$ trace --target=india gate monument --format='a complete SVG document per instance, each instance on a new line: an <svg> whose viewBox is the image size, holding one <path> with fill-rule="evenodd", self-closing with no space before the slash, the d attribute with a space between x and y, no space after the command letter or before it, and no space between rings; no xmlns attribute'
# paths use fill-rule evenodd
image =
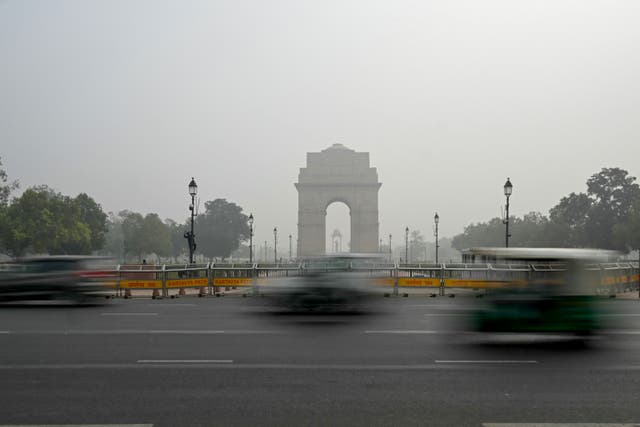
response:
<svg viewBox="0 0 640 427"><path fill-rule="evenodd" d="M360 253L378 253L379 236L378 193L380 186L376 168L370 167L369 160L369 153L356 151L339 144L335 144L320 152L307 153L307 166L300 169L298 181L295 185L298 192L299 201L298 208L298 256L307 256L324 255L326 250L326 208L334 202L343 202L350 210L351 252Z"/></svg>

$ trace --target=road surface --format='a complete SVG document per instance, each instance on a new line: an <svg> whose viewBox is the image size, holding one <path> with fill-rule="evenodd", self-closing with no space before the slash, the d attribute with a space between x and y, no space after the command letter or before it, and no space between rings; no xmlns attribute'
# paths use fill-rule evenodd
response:
<svg viewBox="0 0 640 427"><path fill-rule="evenodd" d="M586 349L568 342L530 336L478 337L464 325L474 298L434 298L412 295L408 298L380 298L374 314L354 316L264 314L262 298L202 298L113 300L101 307L0 307L0 425L79 425L88 424L165 426L252 425L340 425L527 426L535 423L625 425L640 423L640 300L605 300L611 330Z"/></svg>

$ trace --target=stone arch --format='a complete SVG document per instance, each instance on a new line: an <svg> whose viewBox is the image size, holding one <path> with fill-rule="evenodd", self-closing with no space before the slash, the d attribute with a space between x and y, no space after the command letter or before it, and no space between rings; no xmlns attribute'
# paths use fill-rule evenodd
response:
<svg viewBox="0 0 640 427"><path fill-rule="evenodd" d="M376 253L378 249L379 224L378 219L378 191L380 187L376 169L369 166L369 153L356 152L340 144L334 145L318 153L307 153L307 166L300 169L299 180L295 185L299 196L298 223L298 256L310 256L326 254L326 224L325 220L327 207L334 202L342 202L349 208L351 227L350 233L351 241L350 251L361 253Z"/></svg>

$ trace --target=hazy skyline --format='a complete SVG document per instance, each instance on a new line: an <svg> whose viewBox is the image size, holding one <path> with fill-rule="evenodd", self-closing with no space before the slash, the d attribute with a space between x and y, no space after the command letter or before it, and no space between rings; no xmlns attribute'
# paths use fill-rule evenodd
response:
<svg viewBox="0 0 640 427"><path fill-rule="evenodd" d="M394 235L394 244L402 242L405 227L421 230L430 241L434 211L440 214L440 236L448 237L462 232L465 225L499 216L504 200L502 186L509 176L514 186L510 212L517 217L531 211L546 213L565 195L586 190L585 181L603 167L621 167L639 176L640 58L640 3L633 1L360 1L208 1L198 2L114 1L0 1L0 155L10 179L19 179L22 189L44 183L69 196L86 191L108 212L127 209L182 221L188 216L187 182L195 176L202 202L224 197L255 215L256 243L272 242L274 225L279 229L281 246L288 246L287 235L297 235L297 193L293 185L308 153L320 151L336 143L370 154L371 166L377 168L380 181L380 234L386 245L389 232ZM348 234L346 209L329 207L327 235L339 224L344 236Z"/></svg>

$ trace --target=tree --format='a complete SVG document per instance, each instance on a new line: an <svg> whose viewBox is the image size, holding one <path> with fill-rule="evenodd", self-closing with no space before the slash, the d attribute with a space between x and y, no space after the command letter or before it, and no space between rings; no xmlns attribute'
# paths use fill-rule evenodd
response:
<svg viewBox="0 0 640 427"><path fill-rule="evenodd" d="M11 192L19 187L18 181L13 181L7 184L8 176L5 170L1 168L2 164L1 157L0 158L0 208L8 206L9 199Z"/></svg>
<svg viewBox="0 0 640 427"><path fill-rule="evenodd" d="M92 251L91 226L85 220L75 199L65 196L45 186L28 188L19 198L14 199L3 214L3 246L11 255L18 256L28 253L73 254L87 254Z"/></svg>
<svg viewBox="0 0 640 427"><path fill-rule="evenodd" d="M171 252L170 256L174 259L174 262L177 262L178 258L184 255L188 249L188 247L184 237L184 231L185 225L179 224L175 221L171 219L166 219L165 224L168 228L170 237L171 245Z"/></svg>
<svg viewBox="0 0 640 427"><path fill-rule="evenodd" d="M103 255L110 255L124 261L125 256L124 249L124 236L122 226L122 218L112 212L109 212L106 224L105 243L100 253Z"/></svg>
<svg viewBox="0 0 640 427"><path fill-rule="evenodd" d="M153 253L159 256L169 256L172 251L171 239L169 229L163 222L158 215L154 213L150 213L145 216L142 224L142 228L140 231L140 237L142 240L142 246L146 253Z"/></svg>
<svg viewBox="0 0 640 427"><path fill-rule="evenodd" d="M145 252L141 232L144 220L144 217L139 213L124 210L118 214L121 219L121 225L123 236L123 247L125 259L130 255L138 256L139 261L141 261Z"/></svg>
<svg viewBox="0 0 640 427"><path fill-rule="evenodd" d="M572 193L562 198L558 204L550 210L550 218L555 236L564 243L559 246L578 247L582 247L586 245L588 241L587 232L587 223L592 205L592 201L587 194L581 193Z"/></svg>
<svg viewBox="0 0 640 427"><path fill-rule="evenodd" d="M248 239L249 233L248 217L242 213L242 208L234 203L227 202L226 199L218 199L205 202L205 212L197 217L195 227L196 240L199 252L210 258L217 257L226 258L239 248L240 242Z"/></svg>
<svg viewBox="0 0 640 427"><path fill-rule="evenodd" d="M105 252L125 260L133 256L140 262L149 254L154 254L160 257L171 256L173 248L169 220L165 223L154 212L144 216L139 213L123 210L117 216L110 213L108 230L106 238Z"/></svg>
<svg viewBox="0 0 640 427"><path fill-rule="evenodd" d="M545 216L538 212L530 212L521 218L517 217L510 217L510 223L512 234L510 241L510 246L517 247L535 247L552 246L554 236L550 231L552 228L549 219ZM506 229L503 221L499 218L494 218L485 223L472 224L466 227L463 233L458 235L453 238L452 243L453 248L460 250L473 247L490 246L495 246L499 247L504 245Z"/></svg>
<svg viewBox="0 0 640 427"><path fill-rule="evenodd" d="M78 212L80 220L89 227L91 239L91 249L95 251L101 249L105 243L105 234L107 230L107 216L103 211L100 205L85 193L81 193L73 199L74 207Z"/></svg>
<svg viewBox="0 0 640 427"><path fill-rule="evenodd" d="M425 258L426 244L420 230L413 230L410 232L409 245L409 260L406 262L415 262L418 260Z"/></svg>
<svg viewBox="0 0 640 427"><path fill-rule="evenodd" d="M485 223L470 224L469 226L465 227L463 233L455 236L452 240L452 246L456 249L460 250L473 247L490 246L500 246L504 245L505 227L500 218L494 218Z"/></svg>
<svg viewBox="0 0 640 427"><path fill-rule="evenodd" d="M629 210L626 220L615 225L613 231L614 239L617 247L622 247L628 251L636 250L640 250L640 200L636 200Z"/></svg>
<svg viewBox="0 0 640 427"><path fill-rule="evenodd" d="M640 196L640 187L635 182L636 178L629 175L627 171L619 168L603 168L600 172L591 176L587 182L588 194L592 202L585 228L589 245L594 247L625 250L625 245L614 237L614 227L627 221L629 213L634 203Z"/></svg>

